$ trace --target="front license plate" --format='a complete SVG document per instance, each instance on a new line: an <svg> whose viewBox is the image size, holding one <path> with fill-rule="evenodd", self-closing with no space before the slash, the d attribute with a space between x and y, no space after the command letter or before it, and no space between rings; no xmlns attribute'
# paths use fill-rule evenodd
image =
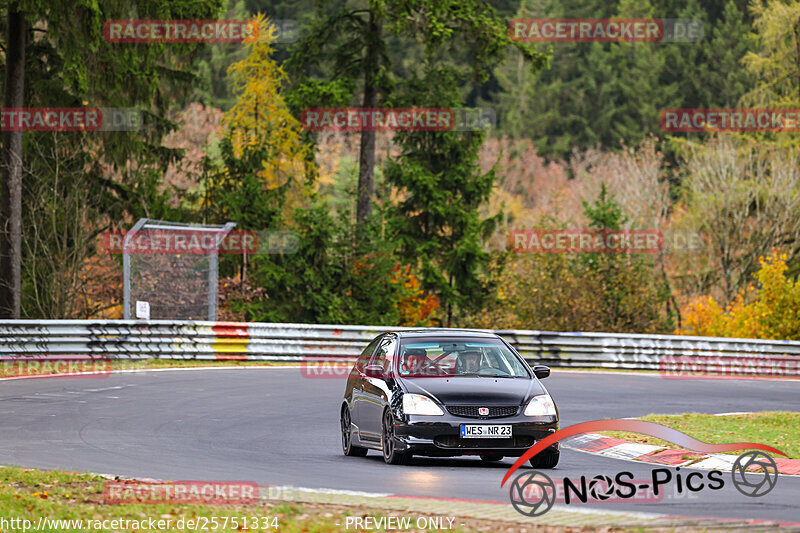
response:
<svg viewBox="0 0 800 533"><path fill-rule="evenodd" d="M512 425L460 425L460 436L463 438L508 438L512 437Z"/></svg>

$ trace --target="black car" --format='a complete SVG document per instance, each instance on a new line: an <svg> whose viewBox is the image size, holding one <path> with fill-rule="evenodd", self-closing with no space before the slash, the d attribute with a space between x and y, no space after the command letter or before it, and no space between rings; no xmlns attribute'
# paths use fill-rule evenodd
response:
<svg viewBox="0 0 800 533"><path fill-rule="evenodd" d="M349 374L340 413L343 452L349 456L365 456L369 449L381 451L386 462L392 464L406 463L414 455L446 457L464 455L479 455L484 461L497 461L507 456L519 457L536 442L558 429L558 409L540 380L550 375L550 369L545 366L530 367L514 348L497 335L481 331L429 330L386 332L373 339L362 353ZM552 468L558 464L560 452L557 444L531 458L531 465L537 468Z"/></svg>

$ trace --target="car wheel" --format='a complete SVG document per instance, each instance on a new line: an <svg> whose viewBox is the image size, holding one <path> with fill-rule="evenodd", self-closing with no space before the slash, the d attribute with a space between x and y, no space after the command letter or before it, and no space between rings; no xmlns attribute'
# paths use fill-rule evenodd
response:
<svg viewBox="0 0 800 533"><path fill-rule="evenodd" d="M530 459L530 463L533 468L538 468L549 469L553 468L558 464L560 457L560 451L545 450Z"/></svg>
<svg viewBox="0 0 800 533"><path fill-rule="evenodd" d="M381 441L382 445L383 457L386 463L391 464L406 464L410 458L410 454L403 452L399 452L396 448L396 444L394 440L394 429L393 418L388 408L384 413L382 427L382 436Z"/></svg>
<svg viewBox="0 0 800 533"><path fill-rule="evenodd" d="M481 460L488 462L494 462L499 461L503 459L503 455L493 454L481 454L480 456Z"/></svg>
<svg viewBox="0 0 800 533"><path fill-rule="evenodd" d="M351 420L349 410L346 405L342 408L341 421L342 447L345 456L355 456L362 457L367 455L367 449L362 447L356 446L352 444L352 435Z"/></svg>

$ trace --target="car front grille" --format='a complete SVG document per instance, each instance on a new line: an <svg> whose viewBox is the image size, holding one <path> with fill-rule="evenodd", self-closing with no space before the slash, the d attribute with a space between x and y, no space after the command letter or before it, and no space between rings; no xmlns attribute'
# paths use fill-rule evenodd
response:
<svg viewBox="0 0 800 533"><path fill-rule="evenodd" d="M482 418L482 419L507 417L516 415L519 409L519 406L488 406L488 415L483 415L479 414L479 409L483 406L472 406L450 405L446 407L449 413L455 416L471 418Z"/></svg>
<svg viewBox="0 0 800 533"><path fill-rule="evenodd" d="M528 448L535 443L535 439L530 436L514 436L510 438L462 438L458 436L450 435L443 435L435 438L434 443L438 446L444 448L459 448L463 449L476 448Z"/></svg>

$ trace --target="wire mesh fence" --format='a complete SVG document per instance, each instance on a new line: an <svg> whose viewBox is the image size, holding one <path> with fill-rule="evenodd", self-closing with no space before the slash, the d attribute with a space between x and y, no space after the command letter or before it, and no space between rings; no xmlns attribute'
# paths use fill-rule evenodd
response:
<svg viewBox="0 0 800 533"><path fill-rule="evenodd" d="M132 318L137 300L149 303L150 319L207 320L216 320L218 293L218 256L220 244L236 224L214 225L186 224L142 218L125 235L123 243L124 295L124 318Z"/></svg>

